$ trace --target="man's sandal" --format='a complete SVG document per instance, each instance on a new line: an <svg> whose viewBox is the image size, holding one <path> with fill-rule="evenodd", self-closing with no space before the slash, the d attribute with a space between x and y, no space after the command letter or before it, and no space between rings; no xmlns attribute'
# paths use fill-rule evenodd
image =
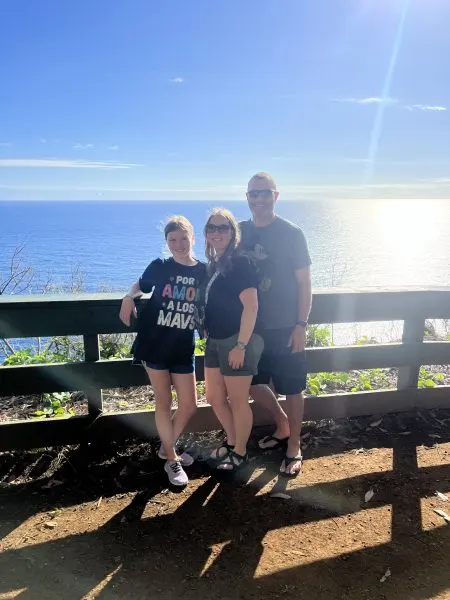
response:
<svg viewBox="0 0 450 600"><path fill-rule="evenodd" d="M295 457L290 457L286 455L283 460L280 468L280 472L283 476L295 478L300 472L302 467L303 462L303 458L301 454L299 454Z"/></svg>
<svg viewBox="0 0 450 600"><path fill-rule="evenodd" d="M289 439L289 437L282 438L278 438L272 435L267 435L262 438L258 441L258 445L261 450L271 450L286 446Z"/></svg>
<svg viewBox="0 0 450 600"><path fill-rule="evenodd" d="M238 454L232 450L230 450L227 455L216 467L217 470L225 471L230 472L235 472L242 468L248 461L248 457L246 453L245 457Z"/></svg>

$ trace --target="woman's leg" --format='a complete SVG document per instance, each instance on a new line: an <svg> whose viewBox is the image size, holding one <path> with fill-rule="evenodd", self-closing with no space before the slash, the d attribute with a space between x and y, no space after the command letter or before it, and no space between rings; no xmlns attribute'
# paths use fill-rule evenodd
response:
<svg viewBox="0 0 450 600"><path fill-rule="evenodd" d="M241 456L245 456L247 451L247 445L253 425L253 414L249 404L249 393L252 376L225 376L224 381L231 407L235 433L235 446L234 451Z"/></svg>
<svg viewBox="0 0 450 600"><path fill-rule="evenodd" d="M171 408L172 404L171 381L169 370L157 370L146 367L147 372L155 395L155 418L157 430L166 455L169 460L175 460L177 457L175 449L175 444L176 438L174 437Z"/></svg>
<svg viewBox="0 0 450 600"><path fill-rule="evenodd" d="M176 390L178 403L178 407L172 419L173 433L173 438L175 444L191 418L195 414L197 407L197 403L196 382L194 373L183 374L179 373L172 373L172 380Z"/></svg>
<svg viewBox="0 0 450 600"><path fill-rule="evenodd" d="M205 367L206 400L212 407L227 436L227 441L232 447L235 443L235 433L233 419L233 415L227 397L227 391L225 385L224 378L221 374L219 368L211 368Z"/></svg>

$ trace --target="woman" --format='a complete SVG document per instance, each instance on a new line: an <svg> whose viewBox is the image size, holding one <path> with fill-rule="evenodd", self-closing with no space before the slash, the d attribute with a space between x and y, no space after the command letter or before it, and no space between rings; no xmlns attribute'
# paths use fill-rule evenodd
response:
<svg viewBox="0 0 450 600"><path fill-rule="evenodd" d="M206 397L226 433L227 441L213 452L212 457L218 461L217 468L223 470L238 470L247 460L247 443L252 429L253 417L249 402L249 390L252 378L257 372L257 367L263 348L263 339L254 331L257 319L258 306L256 273L248 258L238 254L240 232L238 224L231 212L225 209L216 209L211 214L204 228L209 279L205 294L205 327L207 335L205 358Z"/></svg>
<svg viewBox="0 0 450 600"><path fill-rule="evenodd" d="M134 298L153 291L151 298L144 307L138 319L138 332L133 348L134 360L144 365L154 392L156 425L161 442L158 456L166 460L164 468L172 485L185 486L189 481L183 467L192 465L193 459L188 453L178 454L176 448L178 438L196 410L196 386L194 370L194 316L200 295L200 287L206 275L206 266L193 256L194 233L192 224L184 217L176 216L167 221L164 231L164 235L172 257L168 259L155 259L146 269L139 281L134 284L122 301L120 319L129 327L131 314L137 315ZM171 383L176 388L178 408L173 417L171 412L172 400Z"/></svg>

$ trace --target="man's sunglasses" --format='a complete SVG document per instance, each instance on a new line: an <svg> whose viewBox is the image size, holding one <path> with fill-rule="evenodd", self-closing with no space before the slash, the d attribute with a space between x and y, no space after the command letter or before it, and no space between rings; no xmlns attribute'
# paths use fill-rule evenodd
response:
<svg viewBox="0 0 450 600"><path fill-rule="evenodd" d="M213 233L217 232L223 234L229 232L230 228L230 225L226 224L215 225L210 223L205 226L206 233Z"/></svg>
<svg viewBox="0 0 450 600"><path fill-rule="evenodd" d="M260 195L263 199L267 199L266 200L271 198L275 190L268 189L264 189L262 190L251 190L247 193L247 197L250 199L257 199Z"/></svg>

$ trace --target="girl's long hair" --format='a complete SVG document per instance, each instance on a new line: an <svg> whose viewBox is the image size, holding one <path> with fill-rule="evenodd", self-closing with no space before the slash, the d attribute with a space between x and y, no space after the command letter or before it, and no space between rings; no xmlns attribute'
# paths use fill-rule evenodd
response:
<svg viewBox="0 0 450 600"><path fill-rule="evenodd" d="M231 268L231 259L239 253L239 247L241 236L239 224L233 214L228 209L222 208L215 208L210 214L206 222L204 230L205 240L205 253L208 263L208 272L210 276L216 270L225 275ZM221 216L226 219L231 228L231 239L227 247L221 257L217 258L216 252L212 245L207 242L206 233L207 228L213 216Z"/></svg>

